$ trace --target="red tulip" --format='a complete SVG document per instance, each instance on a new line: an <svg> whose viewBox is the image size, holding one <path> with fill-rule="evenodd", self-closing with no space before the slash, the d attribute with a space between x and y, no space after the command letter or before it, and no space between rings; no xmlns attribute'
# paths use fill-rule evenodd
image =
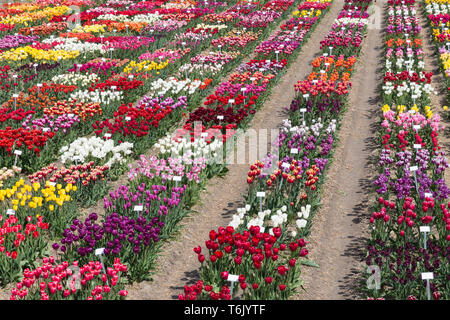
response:
<svg viewBox="0 0 450 320"><path fill-rule="evenodd" d="M214 241L217 237L217 233L213 230L211 230L209 234L210 240Z"/></svg>
<svg viewBox="0 0 450 320"><path fill-rule="evenodd" d="M308 250L304 248L300 250L299 255L301 257L303 257L307 255L308 254Z"/></svg>
<svg viewBox="0 0 450 320"><path fill-rule="evenodd" d="M121 290L120 292L119 290L119 295L124 296L124 297L128 295L128 291L126 290Z"/></svg>
<svg viewBox="0 0 450 320"><path fill-rule="evenodd" d="M281 265L283 266L278 266L277 269L278 273L282 276L284 276L288 270L285 266Z"/></svg>
<svg viewBox="0 0 450 320"><path fill-rule="evenodd" d="M293 257L291 260L290 258L289 265L290 267L294 267L296 263L296 261Z"/></svg>
<svg viewBox="0 0 450 320"><path fill-rule="evenodd" d="M297 244L301 247L305 247L306 245L306 241L302 238L301 238L297 240Z"/></svg>
<svg viewBox="0 0 450 320"><path fill-rule="evenodd" d="M289 244L289 247L292 252L296 251L298 247L297 243L293 242Z"/></svg>

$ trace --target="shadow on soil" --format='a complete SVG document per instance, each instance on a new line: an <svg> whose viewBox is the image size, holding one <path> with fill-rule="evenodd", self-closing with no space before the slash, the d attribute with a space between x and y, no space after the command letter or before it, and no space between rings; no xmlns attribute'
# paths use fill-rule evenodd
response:
<svg viewBox="0 0 450 320"><path fill-rule="evenodd" d="M180 280L185 283L185 285L189 286L194 285L198 281L200 280L200 276L199 269L195 269L197 270L193 270L184 272L184 276ZM170 286L170 289L175 291L178 292L170 297L173 299L178 300L178 294L183 294L184 292L184 285L183 287L179 286Z"/></svg>
<svg viewBox="0 0 450 320"><path fill-rule="evenodd" d="M364 117L370 120L370 135L364 139L364 146L363 151L367 153L364 166L367 171L367 176L363 177L358 180L359 190L357 193L361 196L362 201L354 206L349 216L353 217L352 224L368 224L371 202L368 200L372 197L374 188L372 182L374 181L377 171L377 164L379 160L379 143L378 136L380 120L382 117L381 105L382 107L381 86L377 86L373 95L368 98L366 102L369 107L364 113ZM354 266L345 272L342 278L338 282L339 294L345 299L365 299L360 289L362 279L363 263L366 253L367 236L350 236L346 237L350 240L342 255L353 258ZM381 62L383 58L384 47L381 45L374 48L376 55L376 60ZM376 72L378 76L377 83L382 83L383 67L377 67Z"/></svg>

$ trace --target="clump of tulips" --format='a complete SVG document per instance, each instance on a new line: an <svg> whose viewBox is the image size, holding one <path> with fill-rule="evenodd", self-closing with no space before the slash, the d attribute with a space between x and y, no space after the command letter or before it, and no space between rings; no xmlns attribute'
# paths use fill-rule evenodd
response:
<svg viewBox="0 0 450 320"><path fill-rule="evenodd" d="M238 282L233 284L233 297L240 296L244 299L255 299L274 300L287 299L301 283L300 277L300 264L314 265L313 263L305 258L308 254L305 240L301 238L288 238L281 228L274 228L273 235L261 232L257 225L240 233L235 231L233 227L229 226L225 228L221 226L217 231L211 230L209 234L209 239L205 242L208 257L203 254L200 246L194 248L194 252L198 255L198 259L201 264L201 277L202 281L190 287L186 285L184 293L179 295L179 299L186 299L193 300L197 299L230 300L231 296L231 284L228 279L231 274L239 276Z"/></svg>
<svg viewBox="0 0 450 320"><path fill-rule="evenodd" d="M124 282L128 267L117 258L111 266L104 266L98 261L91 261L84 265L80 265L77 260L71 263L64 261L58 264L53 256L43 259L43 264L35 269L31 270L27 268L23 273L23 280L17 283L15 287L11 291L10 300L115 300L124 299L128 293L124 288Z"/></svg>

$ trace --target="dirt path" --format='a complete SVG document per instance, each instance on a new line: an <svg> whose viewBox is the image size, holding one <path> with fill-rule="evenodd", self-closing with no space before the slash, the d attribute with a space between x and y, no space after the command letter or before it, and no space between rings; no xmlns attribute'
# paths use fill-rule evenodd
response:
<svg viewBox="0 0 450 320"><path fill-rule="evenodd" d="M365 242L367 235L369 208L373 196L371 185L376 170L375 165L378 153L375 137L381 113L381 101L378 90L382 77L381 60L382 62L383 35L382 30L370 29L363 43L361 54L356 65L356 72L352 79L353 85L349 98L349 106L342 120L342 126L339 133L339 142L334 155L334 159L329 169L323 190L326 191L322 199L322 207L315 216L311 232L309 257L318 264L320 268L304 268L302 275L304 291L300 292L295 298L320 300L325 299L362 299L355 289L358 287L364 265L362 261L365 253Z"/></svg>
<svg viewBox="0 0 450 320"><path fill-rule="evenodd" d="M191 249L198 245L203 245L209 231L228 224L232 215L238 207L242 205L242 194L247 191L246 178L249 164L241 165L234 164L229 166L229 173L223 178L213 178L207 183L206 190L202 195L199 204L194 207L197 213L184 219L181 223L182 229L177 239L165 244L163 250L157 260L156 274L151 282L144 282L136 284L129 288L129 299L177 299L179 293L183 292L184 285L195 283L198 279L199 264L196 256ZM329 30L343 4L341 0L335 0L328 12L301 50L297 59L290 67L278 84L272 89L272 93L262 108L256 114L249 127L256 130L278 128L286 115L283 111L284 107L289 105L294 96L293 86L296 81L304 78L311 70L311 63L318 53L321 41Z"/></svg>

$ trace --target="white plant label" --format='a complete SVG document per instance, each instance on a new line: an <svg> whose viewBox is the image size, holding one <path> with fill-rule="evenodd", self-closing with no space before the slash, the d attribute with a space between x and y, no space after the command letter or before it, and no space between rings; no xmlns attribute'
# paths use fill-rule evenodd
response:
<svg viewBox="0 0 450 320"><path fill-rule="evenodd" d="M424 196L429 198L433 197L432 193L425 193Z"/></svg>
<svg viewBox="0 0 450 320"><path fill-rule="evenodd" d="M417 171L418 170L418 166L411 166L410 169L411 172Z"/></svg>
<svg viewBox="0 0 450 320"><path fill-rule="evenodd" d="M22 151L20 150L15 150L14 153L15 155L20 156L22 153Z"/></svg>
<svg viewBox="0 0 450 320"><path fill-rule="evenodd" d="M143 211L143 205L138 205L140 206L134 206L134 211Z"/></svg>
<svg viewBox="0 0 450 320"><path fill-rule="evenodd" d="M181 176L173 176L173 181L181 181Z"/></svg>
<svg viewBox="0 0 450 320"><path fill-rule="evenodd" d="M109 133L105 133L104 137L106 138L110 138L111 136L111 134Z"/></svg>
<svg viewBox="0 0 450 320"><path fill-rule="evenodd" d="M288 169L290 168L290 164L289 164L285 162L283 162L282 165L283 168Z"/></svg>
<svg viewBox="0 0 450 320"><path fill-rule="evenodd" d="M421 276L422 280L430 280L434 279L434 277L433 272L428 272L424 273L421 273Z"/></svg>
<svg viewBox="0 0 450 320"><path fill-rule="evenodd" d="M237 275L229 274L227 280L231 282L238 282L239 280L239 276Z"/></svg>
<svg viewBox="0 0 450 320"><path fill-rule="evenodd" d="M421 149L421 145L419 144L414 144L413 148L414 146L414 149Z"/></svg>
<svg viewBox="0 0 450 320"><path fill-rule="evenodd" d="M7 209L7 213L6 211L7 215L15 215L15 210L11 209Z"/></svg>
<svg viewBox="0 0 450 320"><path fill-rule="evenodd" d="M126 121L131 121L131 117L128 116L126 117L125 118Z"/></svg>
<svg viewBox="0 0 450 320"><path fill-rule="evenodd" d="M218 116L217 117L218 120L223 120L224 118L224 116L220 115Z"/></svg>
<svg viewBox="0 0 450 320"><path fill-rule="evenodd" d="M301 112L303 113L307 111L307 109L305 108L301 108L300 111Z"/></svg>
<svg viewBox="0 0 450 320"><path fill-rule="evenodd" d="M298 149L296 148L292 148L291 150L290 148L290 153L293 154L298 154Z"/></svg>
<svg viewBox="0 0 450 320"><path fill-rule="evenodd" d="M420 226L420 232L430 232L430 227L428 226Z"/></svg>
<svg viewBox="0 0 450 320"><path fill-rule="evenodd" d="M95 255L102 255L104 253L104 249L106 248L99 248L95 250Z"/></svg>
<svg viewBox="0 0 450 320"><path fill-rule="evenodd" d="M265 197L265 192L257 192L256 196L259 197Z"/></svg>

